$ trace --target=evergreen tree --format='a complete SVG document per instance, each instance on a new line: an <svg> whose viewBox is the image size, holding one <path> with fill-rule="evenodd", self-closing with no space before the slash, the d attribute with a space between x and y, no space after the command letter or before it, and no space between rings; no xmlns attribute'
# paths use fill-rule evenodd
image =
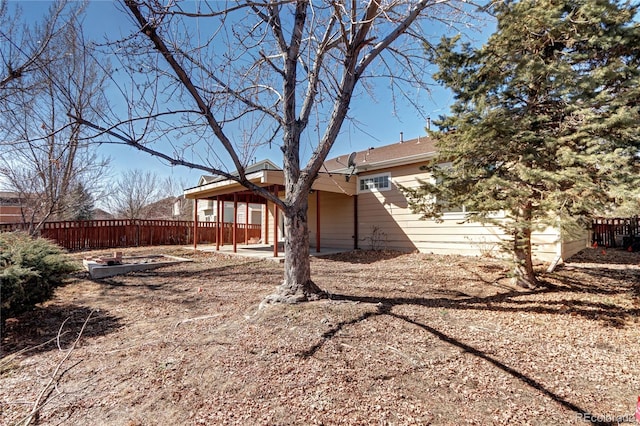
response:
<svg viewBox="0 0 640 426"><path fill-rule="evenodd" d="M561 225L565 235L586 224L590 215L601 212L625 198L638 182L637 165L640 134L639 96L640 92L640 29L634 18L638 6L606 0L524 0L502 2L494 6L498 29L480 49L459 43L458 38L443 39L431 54L439 69L434 77L454 92L455 100L450 115L439 119L440 132L433 132L438 144L438 158L425 168L431 171L437 184L423 182L419 189L406 191L412 208L426 217L439 217L446 205L466 205L469 220L497 223L512 237L509 243L515 261L515 276L519 285L534 288L537 284L531 258L531 232L540 227ZM507 220L492 219L492 213L505 211Z"/></svg>
<svg viewBox="0 0 640 426"><path fill-rule="evenodd" d="M94 201L92 195L90 194L82 183L77 183L72 191L69 198L68 213L69 220L91 220L93 217Z"/></svg>

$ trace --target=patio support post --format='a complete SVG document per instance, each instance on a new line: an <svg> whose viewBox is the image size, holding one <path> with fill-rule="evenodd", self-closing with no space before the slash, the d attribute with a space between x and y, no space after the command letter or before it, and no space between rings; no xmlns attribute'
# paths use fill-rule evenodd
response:
<svg viewBox="0 0 640 426"><path fill-rule="evenodd" d="M269 222L269 211L268 206L269 202L267 199L265 203L264 233L264 244L269 244L269 228L268 230Z"/></svg>
<svg viewBox="0 0 640 426"><path fill-rule="evenodd" d="M274 257L278 258L278 215L279 211L278 206L275 202L274 205L274 233L273 237L274 243L274 247L273 254L274 252ZM274 194L275 192L276 198L278 195L278 187L279 186L275 185Z"/></svg>
<svg viewBox="0 0 640 426"><path fill-rule="evenodd" d="M194 251L198 250L197 249L197 241L198 215L198 198L194 199L194 216L193 237Z"/></svg>
<svg viewBox="0 0 640 426"><path fill-rule="evenodd" d="M245 233L244 244L247 245L249 240L249 226L248 228L249 222L249 198L248 194L245 198Z"/></svg>
<svg viewBox="0 0 640 426"><path fill-rule="evenodd" d="M320 244L321 239L320 232L320 192L318 189L316 192L316 253L320 253L321 249Z"/></svg>
<svg viewBox="0 0 640 426"><path fill-rule="evenodd" d="M220 206L220 196L216 196L216 250L219 251L220 249L222 236L221 225L222 224L220 214L221 211Z"/></svg>
<svg viewBox="0 0 640 426"><path fill-rule="evenodd" d="M234 214L233 221L233 229L232 227L233 234L232 238L233 244L233 252L236 253L237 251L237 221L238 223L237 216L237 210L238 204L237 193L234 193L233 200L233 210Z"/></svg>

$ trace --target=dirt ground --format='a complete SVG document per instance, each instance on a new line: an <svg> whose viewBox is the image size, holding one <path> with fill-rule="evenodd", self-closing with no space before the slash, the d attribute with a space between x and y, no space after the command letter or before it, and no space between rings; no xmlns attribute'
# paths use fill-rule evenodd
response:
<svg viewBox="0 0 640 426"><path fill-rule="evenodd" d="M533 291L511 288L506 265L497 259L381 252L355 252L311 261L315 283L330 293L330 300L294 305L259 305L282 279L282 265L271 262L193 252L175 247L156 247L124 251L130 254L167 254L193 258L194 262L94 281L80 272L46 304L18 318L9 320L0 358L0 424L14 425L36 410L40 425L293 425L528 424L535 425L632 423L640 388L640 254L589 248L551 274L543 274L544 285Z"/></svg>

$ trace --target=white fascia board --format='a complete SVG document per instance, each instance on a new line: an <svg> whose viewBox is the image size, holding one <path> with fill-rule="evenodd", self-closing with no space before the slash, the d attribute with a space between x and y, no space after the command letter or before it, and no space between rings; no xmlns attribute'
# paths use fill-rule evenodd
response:
<svg viewBox="0 0 640 426"><path fill-rule="evenodd" d="M435 157L436 153L435 151L431 152L401 158L380 161L373 163L361 163L356 166L356 173L368 171L372 171L394 167L407 165L417 163L417 162L429 160Z"/></svg>

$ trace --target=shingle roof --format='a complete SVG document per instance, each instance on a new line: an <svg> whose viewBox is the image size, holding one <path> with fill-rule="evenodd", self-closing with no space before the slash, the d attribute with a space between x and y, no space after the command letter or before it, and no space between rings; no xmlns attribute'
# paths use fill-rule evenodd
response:
<svg viewBox="0 0 640 426"><path fill-rule="evenodd" d="M379 147L372 147L366 150L356 152L355 159L355 163L358 168L368 166L373 168L377 165L381 166L385 163L404 160L405 158L409 163L412 158L436 152L435 143L431 138L424 136L418 138ZM330 172L338 172L347 171L349 154L326 160L323 167Z"/></svg>
<svg viewBox="0 0 640 426"><path fill-rule="evenodd" d="M268 159L264 159L256 163L249 165L245 168L245 174L249 174L257 171L268 170L282 170L275 163ZM228 179L220 176L201 175L198 185L205 185L212 182L223 181ZM237 176L237 172L233 172L232 174Z"/></svg>

